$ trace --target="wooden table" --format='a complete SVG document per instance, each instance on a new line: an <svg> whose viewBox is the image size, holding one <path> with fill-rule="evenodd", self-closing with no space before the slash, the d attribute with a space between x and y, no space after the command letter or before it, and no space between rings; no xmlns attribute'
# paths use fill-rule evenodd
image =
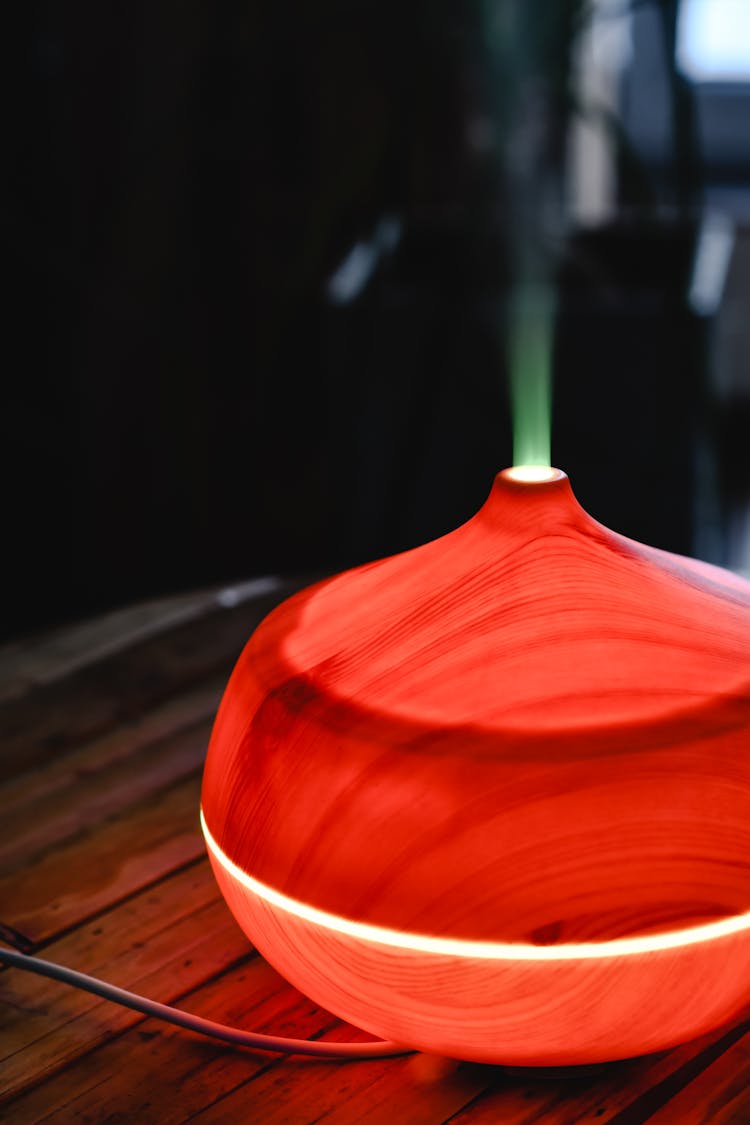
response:
<svg viewBox="0 0 750 1125"><path fill-rule="evenodd" d="M297 1037L367 1038L320 1009L285 983L250 947L221 900L208 866L197 820L201 767L215 709L231 668L253 626L296 584L263 578L236 588L206 591L145 604L0 650L0 940L218 1021ZM6 968L0 971L0 1120L7 1122L289 1122L383 1122L410 1125L551 1122L750 1123L750 1021L663 1054L597 1067L544 1072L512 1070L414 1055L396 1059L346 1063L271 1056L228 1048L47 980Z"/></svg>

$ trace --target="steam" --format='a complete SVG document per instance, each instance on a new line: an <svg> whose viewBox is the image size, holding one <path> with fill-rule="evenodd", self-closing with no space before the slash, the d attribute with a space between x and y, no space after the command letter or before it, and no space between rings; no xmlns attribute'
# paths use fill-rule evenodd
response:
<svg viewBox="0 0 750 1125"><path fill-rule="evenodd" d="M547 467L551 466L552 345L555 295L551 286L536 283L519 285L510 301L509 318L509 351L511 400L513 423L513 466L534 466Z"/></svg>

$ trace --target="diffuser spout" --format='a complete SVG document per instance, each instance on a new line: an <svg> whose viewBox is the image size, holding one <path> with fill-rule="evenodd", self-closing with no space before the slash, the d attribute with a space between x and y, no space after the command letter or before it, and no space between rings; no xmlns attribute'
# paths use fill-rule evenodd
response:
<svg viewBox="0 0 750 1125"><path fill-rule="evenodd" d="M578 526L593 522L577 502L566 473L555 467L521 465L507 468L497 473L488 497L473 519L457 532L463 536L472 525L482 534L502 534L505 547L513 550L520 540L526 541L558 531L561 523Z"/></svg>
<svg viewBox="0 0 750 1125"><path fill-rule="evenodd" d="M555 467L531 465L517 465L502 471L500 475L503 479L517 483L530 484L543 484L566 478L566 474Z"/></svg>

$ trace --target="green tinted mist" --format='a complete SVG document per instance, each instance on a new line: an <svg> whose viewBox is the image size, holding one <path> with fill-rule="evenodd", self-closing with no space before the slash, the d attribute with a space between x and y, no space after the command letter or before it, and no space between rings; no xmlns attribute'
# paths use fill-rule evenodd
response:
<svg viewBox="0 0 750 1125"><path fill-rule="evenodd" d="M552 394L551 379L554 308L554 295L551 286L528 284L518 287L510 303L509 316L509 355L511 399L513 423L513 465L551 466L551 416Z"/></svg>

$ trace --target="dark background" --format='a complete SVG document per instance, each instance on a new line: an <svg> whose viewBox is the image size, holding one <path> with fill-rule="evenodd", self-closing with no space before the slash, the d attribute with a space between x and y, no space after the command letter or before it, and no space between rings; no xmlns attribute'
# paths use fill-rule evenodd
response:
<svg viewBox="0 0 750 1125"><path fill-rule="evenodd" d="M2 455L4 564L2 636L10 637L139 598L271 572L290 574L332 570L407 547L456 527L483 502L495 471L513 462L504 319L521 236L543 239L519 207L510 143L542 119L546 135L538 166L553 181L562 173L573 37L585 3L549 3L349 2L149 2L16 5L1 37L4 171L0 188L3 296ZM710 378L715 318L693 312L686 299L707 192L730 189L732 217L740 226L750 180L745 103L723 148L711 147L700 96L672 70L675 3L636 4L633 58L623 91L617 213L593 231L569 225L548 261L557 288L553 461L569 473L580 501L602 522L655 545L728 563L730 513L744 497L747 461L743 396L717 397ZM343 296L332 279L358 243L370 265Z"/></svg>

